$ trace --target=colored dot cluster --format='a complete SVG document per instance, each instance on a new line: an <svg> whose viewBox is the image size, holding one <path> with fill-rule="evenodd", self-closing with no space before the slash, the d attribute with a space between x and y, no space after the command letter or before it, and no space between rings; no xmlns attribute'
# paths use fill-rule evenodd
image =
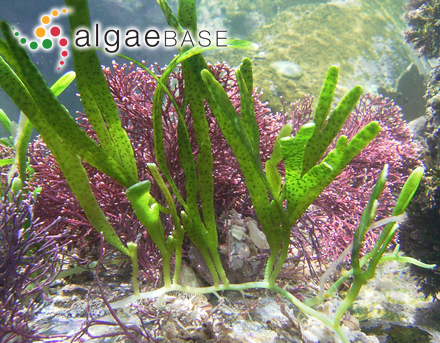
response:
<svg viewBox="0 0 440 343"><path fill-rule="evenodd" d="M43 26L39 26L35 31L35 36L39 38L41 43L40 43L43 48L47 50L51 49L54 44L56 40L61 48L61 56L64 58L68 56L68 51L64 49L68 46L68 40L61 36L61 28L55 25L49 28ZM62 9L61 13L57 10L53 10L50 15L45 15L41 18L41 22L44 26L50 24L51 20L56 17L60 14L68 14L68 12L72 12L72 10ZM35 50L39 47L39 43L36 41L32 41L29 43L29 47L31 50ZM21 44L26 44L27 42L26 38L23 37L19 39ZM62 66L65 62L62 60L58 63ZM19 32L15 32L15 36L19 36ZM61 68L59 66L58 70Z"/></svg>

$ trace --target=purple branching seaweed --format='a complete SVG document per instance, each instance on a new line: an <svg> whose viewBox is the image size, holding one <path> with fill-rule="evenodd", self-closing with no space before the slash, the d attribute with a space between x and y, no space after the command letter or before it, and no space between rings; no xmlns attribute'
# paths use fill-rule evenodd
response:
<svg viewBox="0 0 440 343"><path fill-rule="evenodd" d="M165 205L162 193L150 175L146 163L155 163L151 111L156 84L153 78L145 71L125 65L120 66L114 63L112 68L103 69L113 96L120 111L122 125L128 133L135 154L140 180L152 180L151 194L160 202ZM60 216L67 219L58 230L69 227L72 233L76 235L76 244L83 247L93 239L96 244L99 236L91 227L53 157L41 140L36 140L30 148L31 164L35 171L32 188L41 184L43 188L37 201L36 214L46 223ZM143 249L139 253L141 265L151 281L156 277L159 255L156 248L134 216L123 187L109 177L84 163L94 194L107 217L123 241L134 241L139 233L141 238L139 246ZM250 213L251 204L248 198L245 184L237 161L222 134L208 106L205 106L209 123L214 158L215 206L219 213L225 208L233 208ZM185 195L185 181L178 157L177 128L177 114L168 98L164 104L164 138L165 152L170 172L176 183L181 194ZM267 160L282 121L282 116L270 114L270 110L258 100L260 95L254 93L255 112L261 131L261 155L263 162ZM211 71L227 91L235 107L239 110L239 93L235 75L225 63L211 66ZM184 96L183 77L180 70L171 75L168 86L180 107L183 102ZM198 153L189 108L185 111L192 147L196 157ZM96 135L86 117L82 116L79 123L89 135L97 140ZM164 221L165 227L170 228L169 221ZM162 70L156 65L156 70L159 74Z"/></svg>
<svg viewBox="0 0 440 343"><path fill-rule="evenodd" d="M0 200L0 342L6 342L19 338L21 342L31 342L47 336L39 334L37 329L29 327L29 322L38 304L38 297L44 293L43 289L49 285L56 277L59 270L58 266L63 262L62 246L59 242L60 237L49 234L51 226L44 226L34 221L33 212L34 201L31 195L18 195L10 199L11 194L7 192Z"/></svg>
<svg viewBox="0 0 440 343"><path fill-rule="evenodd" d="M114 63L112 68L108 68L104 70L112 93L119 109L123 126L128 132L134 149L140 172L145 171L145 162L155 162L151 112L152 108L152 100L156 85L151 76L143 70L133 68L133 65L119 65ZM217 209L233 207L241 211L246 198L246 187L237 161L219 128L211 111L206 104L205 109L210 128L210 133L214 163L213 173L215 181L215 205ZM164 102L164 131L165 153L170 171L181 193L185 195L185 182L178 156L177 129L177 114L169 98ZM268 107L259 101L260 94L254 93L255 113L261 133L261 157L263 161L267 161L282 120L282 115L272 115ZM223 62L210 67L211 72L223 86L236 110L240 110L240 97L237 83L234 72ZM184 98L184 83L182 74L180 70L171 75L168 86L180 107ZM198 153L189 108L184 111L193 151L196 159ZM157 199L161 199L160 191L153 189L152 193ZM151 178L147 175L140 175L140 179ZM159 74L163 71L156 65ZM92 131L87 125L86 131Z"/></svg>
<svg viewBox="0 0 440 343"><path fill-rule="evenodd" d="M77 200L68 185L52 154L50 154L45 144L40 139L36 139L30 147L31 162L35 172L29 188L33 189L37 186L42 185L41 191L37 199L35 215L46 224L60 216L66 219L52 228L52 233L57 234L67 229L73 237L75 247L80 255L85 258L91 253L95 254L94 247L99 243L99 235L88 221ZM92 189L99 203L110 222L123 241L136 241L140 232L141 234L139 248L139 262L143 269L145 280L154 282L159 277L157 271L160 266L159 262L160 258L156 247L147 234L136 219L122 187L109 177L99 172L94 168L84 163L87 171Z"/></svg>

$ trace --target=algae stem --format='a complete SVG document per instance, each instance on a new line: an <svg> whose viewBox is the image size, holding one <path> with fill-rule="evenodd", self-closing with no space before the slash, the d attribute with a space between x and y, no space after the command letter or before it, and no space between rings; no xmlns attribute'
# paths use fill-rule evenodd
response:
<svg viewBox="0 0 440 343"><path fill-rule="evenodd" d="M144 299L157 298L169 292L178 291L201 295L199 294L215 293L219 291L233 290L234 291L242 291L246 289L258 288L272 290L285 297L305 314L315 317L323 323L336 331L344 343L348 343L349 341L344 332L338 328L333 327L333 321L321 313L306 305L287 291L277 286L271 286L268 281L262 281L260 282L251 282L240 284L231 284L227 285L221 284L217 286L201 287L182 286L174 284L168 287L163 287L153 291L140 293L139 296L133 295L116 302L110 303L110 306L114 309L118 309L123 308L132 303L138 300Z"/></svg>
<svg viewBox="0 0 440 343"><path fill-rule="evenodd" d="M252 282L241 284L228 284L230 285L219 284L218 286L200 287L183 286L175 284L168 287L164 287L157 289L153 291L140 293L139 296L133 295L119 301L110 304L113 309L123 308L129 304L142 299L146 299L159 297L169 292L178 291L190 293L195 294L201 294L214 293L220 291L230 290L241 291L246 289L257 288L270 289L269 282L264 281L260 282Z"/></svg>

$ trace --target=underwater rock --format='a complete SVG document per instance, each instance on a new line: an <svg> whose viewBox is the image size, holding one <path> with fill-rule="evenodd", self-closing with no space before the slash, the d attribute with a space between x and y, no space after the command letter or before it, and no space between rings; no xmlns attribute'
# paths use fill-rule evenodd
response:
<svg viewBox="0 0 440 343"><path fill-rule="evenodd" d="M409 219L401 225L399 235L402 250L411 256L425 263L440 265L440 64L432 70L428 85L426 111L426 123L424 135L420 138L425 147L425 166L429 169L421 183L418 190L407 209ZM438 298L440 291L440 269L430 270L412 266L413 273L418 278L421 291L427 296L431 295Z"/></svg>
<svg viewBox="0 0 440 343"><path fill-rule="evenodd" d="M258 228L258 224L256 220L251 219L247 221L247 227L249 231L249 234L250 238L255 246L260 249L270 249L270 247L267 241L266 236L262 230Z"/></svg>
<svg viewBox="0 0 440 343"><path fill-rule="evenodd" d="M391 342L410 343L414 342L423 343L435 342L432 340L433 336L429 332L422 328L416 326L394 322L391 322L383 320L372 320L362 323L362 332L369 334L374 334L381 339L381 342Z"/></svg>
<svg viewBox="0 0 440 343"><path fill-rule="evenodd" d="M150 338L162 342L161 338L166 336L169 342L189 342L268 343L285 342L322 343L326 342L341 343L340 338L321 322L311 317L304 317L299 310L285 299L276 297L263 290L247 290L243 293L226 291L218 301L214 296L210 302L205 296L192 296L185 293L175 292L159 298L145 299L117 311L118 320L129 328L145 328L144 335L151 334ZM79 284L72 284L56 287L57 295L50 295L50 300L41 304L40 312L30 323L31 327L41 329L41 333L56 335L68 335L70 342L72 337L78 337L82 329L87 328L87 332L81 335L82 340L96 343L121 342L129 342L116 321L110 314L102 298L104 293L110 302L129 296L133 292L128 277L123 282L115 280L116 266L110 264L108 269L99 276L103 295L93 281L83 281ZM439 312L429 314L428 307L433 307L435 303L423 299L423 295L416 292L415 282L405 271L402 278L401 266L396 262L388 262L378 267L378 280L374 279L361 291L361 298L372 307L383 306L384 300L374 303L374 294L388 295L387 287L411 292L411 302L392 307L405 322L398 325L417 327L433 336L431 342L439 342L439 333L424 323L413 321L422 317L432 317ZM364 329L365 325L352 315L346 314L341 325L351 342L378 343L378 339ZM324 302L317 310L331 318L340 300L335 299ZM230 224L239 226L246 224L233 213ZM307 287L292 293L297 295L303 294ZM66 301L58 302L53 300L62 295ZM84 288L90 292L88 297L82 296ZM143 290L150 290L149 285L143 284ZM394 278L384 279L384 273ZM37 340L48 343L54 340ZM111 333L115 337L105 337ZM356 301L354 308L360 304ZM423 315L418 311L423 309ZM422 337L417 342L422 343Z"/></svg>
<svg viewBox="0 0 440 343"><path fill-rule="evenodd" d="M438 302L433 302L431 298L426 298L422 293L418 292L417 280L411 274L411 268L409 264L400 264L395 261L390 261L379 265L376 271L376 276L367 283L362 289L358 297L349 312L358 319L360 323L361 331L367 334L377 334L381 342L395 343L412 342L416 342L421 343L421 340L392 340L390 334L389 341L380 336L382 333L372 332L368 330L370 322L394 323L403 326L410 326L420 328L431 334L434 338L429 342L440 342L440 333L438 330L440 322L440 307ZM407 338L413 337L408 335Z"/></svg>
<svg viewBox="0 0 440 343"><path fill-rule="evenodd" d="M421 74L417 65L413 63L408 66L408 67L400 76L397 82L397 91L388 90L381 87L378 88L378 93L390 98L394 100L397 106L401 107L404 118L408 122L424 115L425 111L426 100L424 98L427 89L426 85L425 76Z"/></svg>
<svg viewBox="0 0 440 343"><path fill-rule="evenodd" d="M405 8L408 11L403 15L408 24L409 28L405 32L405 38L406 42L411 43L413 47L420 55L424 55L428 58L435 58L440 56L440 28L438 21L440 9L440 5L439 1L433 0L424 1L416 0L407 1Z"/></svg>
<svg viewBox="0 0 440 343"><path fill-rule="evenodd" d="M411 121L406 125L413 134L413 137L418 140L424 140L426 136L426 118L425 116L421 116Z"/></svg>
<svg viewBox="0 0 440 343"><path fill-rule="evenodd" d="M426 96L427 100L426 117L427 122L426 127L427 136L426 141L427 150L426 153L426 161L427 167L430 167L440 169L440 63L432 70L428 86L428 90Z"/></svg>
<svg viewBox="0 0 440 343"><path fill-rule="evenodd" d="M342 343L342 341L336 333L327 326L320 325L320 322L315 317L309 317L302 325L302 339L304 343L319 343L323 342L336 343ZM374 336L368 336L359 330L359 322L353 315L347 315L342 322L341 330L348 336L350 342L367 343L379 343L379 340ZM324 314L327 317L333 319L337 308L339 304L338 300L333 299L327 301L318 307L317 311Z"/></svg>
<svg viewBox="0 0 440 343"><path fill-rule="evenodd" d="M432 169L427 171L425 176L407 209L408 219L400 226L399 239L401 246L401 250L413 257L425 263L440 265L440 169ZM440 291L440 272L438 268L433 269L426 269L415 266L411 266L412 271L419 281L420 290L427 296L431 295L437 298Z"/></svg>
<svg viewBox="0 0 440 343"><path fill-rule="evenodd" d="M275 61L270 64L271 67L277 71L280 75L293 79L300 79L303 74L303 72L301 68L296 63L288 61Z"/></svg>
<svg viewBox="0 0 440 343"><path fill-rule="evenodd" d="M231 283L239 283L252 281L259 277L263 277L264 270L263 266L267 258L267 250L269 246L267 242L266 237L259 227L256 221L250 218L244 218L233 209L227 216L227 221L228 237L220 241L220 254L225 272L228 278ZM191 247L189 254L190 265L198 274L203 279L209 284L213 285L213 281L206 264L199 250L195 247Z"/></svg>

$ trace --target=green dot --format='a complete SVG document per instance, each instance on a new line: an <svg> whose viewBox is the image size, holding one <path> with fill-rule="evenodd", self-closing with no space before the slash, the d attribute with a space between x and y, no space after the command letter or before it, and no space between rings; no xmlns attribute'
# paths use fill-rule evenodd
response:
<svg viewBox="0 0 440 343"><path fill-rule="evenodd" d="M52 41L50 39L46 39L44 40L43 40L42 44L43 48L48 49L50 49L52 46Z"/></svg>
<svg viewBox="0 0 440 343"><path fill-rule="evenodd" d="M38 48L38 43L34 41L35 42L31 42L30 44L30 48L34 50Z"/></svg>
<svg viewBox="0 0 440 343"><path fill-rule="evenodd" d="M20 41L22 44L25 44L27 40L25 39L27 38L21 38Z"/></svg>
<svg viewBox="0 0 440 343"><path fill-rule="evenodd" d="M18 36L19 34L19 32L15 32L15 36Z"/></svg>

